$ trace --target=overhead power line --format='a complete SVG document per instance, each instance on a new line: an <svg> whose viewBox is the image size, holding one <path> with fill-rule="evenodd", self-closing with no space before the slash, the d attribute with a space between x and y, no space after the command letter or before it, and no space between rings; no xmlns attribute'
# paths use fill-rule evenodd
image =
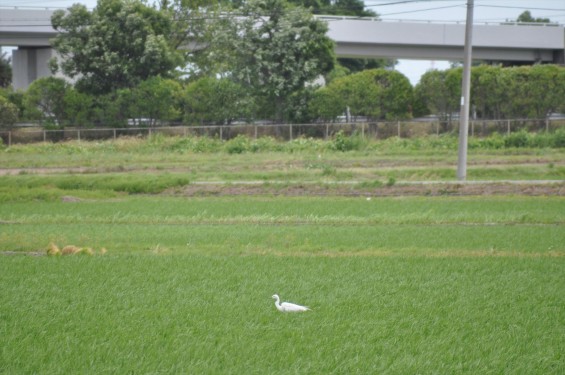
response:
<svg viewBox="0 0 565 375"><path fill-rule="evenodd" d="M373 4L369 5L365 4L365 7L376 7L383 6L398 5L410 3L425 2L429 2L429 0L428 1L422 0L402 0L404 1L399 1L386 3L378 4Z"/></svg>
<svg viewBox="0 0 565 375"><path fill-rule="evenodd" d="M482 5L477 5L477 7L498 8L519 9L535 10L552 11L565 11L565 8L559 8L561 9L555 8L541 8L523 7L525 6L519 7L515 6L511 6L493 5L484 4Z"/></svg>
<svg viewBox="0 0 565 375"><path fill-rule="evenodd" d="M379 16L388 16L393 15L404 14L422 12L428 11L441 9L454 8L464 6L464 2L463 4L457 5L446 6L430 8L414 10L398 12L382 14L379 14Z"/></svg>

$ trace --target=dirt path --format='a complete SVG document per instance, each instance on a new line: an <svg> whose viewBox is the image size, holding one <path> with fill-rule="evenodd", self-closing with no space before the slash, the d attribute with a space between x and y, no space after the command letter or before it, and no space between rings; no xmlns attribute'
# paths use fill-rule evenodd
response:
<svg viewBox="0 0 565 375"><path fill-rule="evenodd" d="M194 183L179 189L169 190L164 194L187 196L212 196L245 195L318 196L363 196L368 198L383 196L463 196L516 195L542 196L546 195L559 196L565 196L565 181L503 181L499 182L483 181L476 181L463 183L459 182L426 182L399 182L392 186L385 186L370 188L358 184L346 183L283 183L279 184L267 183L254 183L248 182L221 184L223 183Z"/></svg>
<svg viewBox="0 0 565 375"><path fill-rule="evenodd" d="M51 168L0 168L0 176L26 174L47 175L51 174L70 173L78 173L95 172L98 170L95 168L79 167L72 167L66 168L55 167Z"/></svg>

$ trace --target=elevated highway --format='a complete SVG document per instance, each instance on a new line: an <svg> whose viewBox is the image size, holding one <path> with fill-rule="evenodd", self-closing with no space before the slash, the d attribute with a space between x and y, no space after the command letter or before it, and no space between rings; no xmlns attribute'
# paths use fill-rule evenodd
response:
<svg viewBox="0 0 565 375"><path fill-rule="evenodd" d="M360 18L332 16L317 16L329 24L328 36L336 42L336 53L338 57L387 58L431 60L462 60L465 28L464 23L405 22L380 21L372 18ZM508 23L506 24L474 24L473 29L473 59L480 60L519 62L565 63L565 29L562 25L550 24L526 24ZM0 46L18 46L13 52L14 88L26 88L33 80L50 74L47 63L54 53L50 46L50 40L58 33L51 27L50 18L55 9L0 8Z"/></svg>

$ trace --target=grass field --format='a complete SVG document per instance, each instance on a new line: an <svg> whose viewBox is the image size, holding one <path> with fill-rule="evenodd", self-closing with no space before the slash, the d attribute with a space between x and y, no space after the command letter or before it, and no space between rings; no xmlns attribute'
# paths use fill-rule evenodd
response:
<svg viewBox="0 0 565 375"><path fill-rule="evenodd" d="M151 153L89 150L100 146L86 144L83 157L65 159L65 146L41 145L32 150L15 150L2 154L3 168L27 168L15 174L0 176L0 374L134 373L139 374L193 373L198 374L412 374L565 374L565 199L562 195L428 196L371 197L361 196L306 196L288 196L275 194L186 196L182 189L193 182L222 178L237 169L239 178L252 179L269 165L288 165L300 183L327 178L357 180L368 173L366 189L382 189L373 179L385 181L391 173L369 163L370 155L363 152L319 154L311 150L297 153L192 154L158 151ZM530 165L547 171L546 179L559 179L563 162L561 150L476 153L476 171L502 165L516 165L516 177ZM425 151L420 158L413 152L381 157L403 170L417 163L432 176L437 166L449 163L450 155ZM270 296L276 292L284 299L310 306L312 311L296 315L278 313ZM94 248L95 255L45 256L49 243ZM132 169L118 167L120 157L144 158ZM324 174L324 168L305 168L307 163L321 160L335 168ZM273 170L264 180L289 178ZM348 167L358 163L359 172L348 172ZM64 169L39 171L28 167ZM89 168L70 173L66 168ZM51 146L51 152L36 151Z"/></svg>

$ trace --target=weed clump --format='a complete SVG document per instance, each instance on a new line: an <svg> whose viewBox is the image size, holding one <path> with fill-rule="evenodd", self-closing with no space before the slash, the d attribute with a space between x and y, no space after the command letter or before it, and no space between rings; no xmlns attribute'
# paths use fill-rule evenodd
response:
<svg viewBox="0 0 565 375"><path fill-rule="evenodd" d="M241 154L250 150L251 143L248 137L240 134L226 143L226 151L230 154Z"/></svg>
<svg viewBox="0 0 565 375"><path fill-rule="evenodd" d="M47 249L47 255L52 256L61 255L61 252L57 245L53 243L50 243Z"/></svg>
<svg viewBox="0 0 565 375"><path fill-rule="evenodd" d="M362 150L365 146L366 141L358 134L354 134L350 136L346 136L342 129L336 135L332 145L334 150L343 152L356 150L357 151Z"/></svg>
<svg viewBox="0 0 565 375"><path fill-rule="evenodd" d="M79 254L83 255L87 255L91 256L94 255L93 249L89 247L84 247L86 248L81 248L78 253Z"/></svg>
<svg viewBox="0 0 565 375"><path fill-rule="evenodd" d="M55 243L50 243L47 248L46 253L48 256L71 255L85 255L92 256L97 253L90 247L86 247L80 248L74 245L70 245L64 246L61 250ZM98 254L103 255L107 253L107 248L101 248Z"/></svg>
<svg viewBox="0 0 565 375"><path fill-rule="evenodd" d="M81 249L73 245L68 245L62 248L61 253L63 255L71 255L79 253L80 250Z"/></svg>

